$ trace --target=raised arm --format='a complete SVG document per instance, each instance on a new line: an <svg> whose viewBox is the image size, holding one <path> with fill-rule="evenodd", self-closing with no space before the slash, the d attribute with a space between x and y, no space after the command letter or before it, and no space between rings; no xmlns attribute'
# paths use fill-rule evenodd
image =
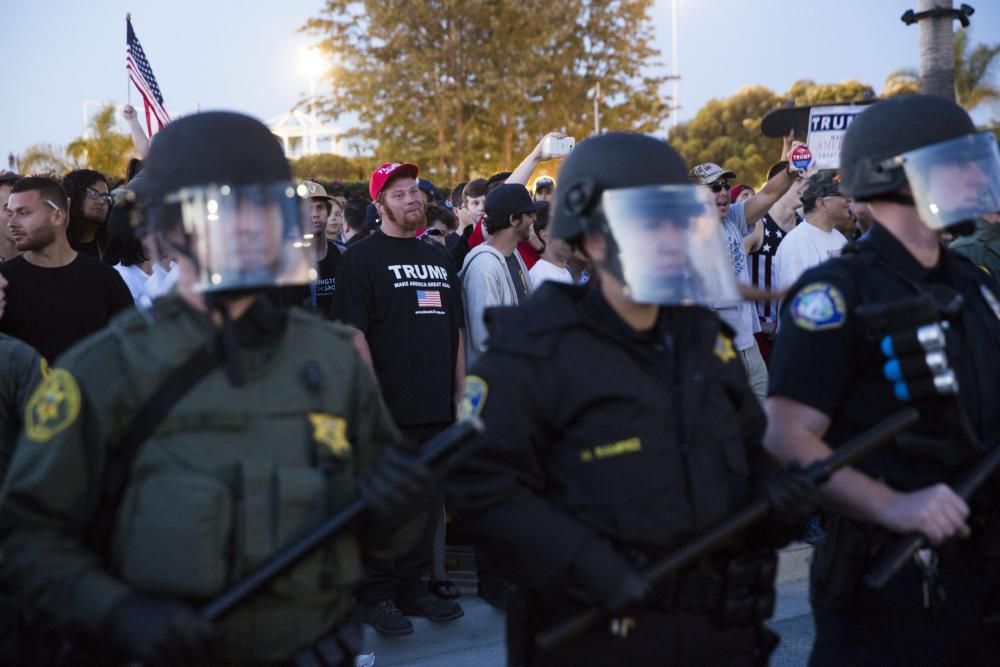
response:
<svg viewBox="0 0 1000 667"><path fill-rule="evenodd" d="M560 132L550 132L543 137L535 147L522 161L507 179L505 183L515 183L527 186L531 176L540 163L552 159L552 156L546 153L543 148L547 137L560 138L564 138L566 135Z"/></svg>
<svg viewBox="0 0 1000 667"><path fill-rule="evenodd" d="M136 110L130 105L125 105L122 113L129 126L129 128L135 149L141 159L145 159L149 151L149 139L145 134L137 117Z"/></svg>

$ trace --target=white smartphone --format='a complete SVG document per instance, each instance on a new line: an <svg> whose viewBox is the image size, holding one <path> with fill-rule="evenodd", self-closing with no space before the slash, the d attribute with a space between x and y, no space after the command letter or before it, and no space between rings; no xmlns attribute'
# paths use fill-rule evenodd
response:
<svg viewBox="0 0 1000 667"><path fill-rule="evenodd" d="M563 157L569 154L573 149L575 145L575 139L571 137L556 138L556 137L545 137L543 144L543 152L552 157Z"/></svg>

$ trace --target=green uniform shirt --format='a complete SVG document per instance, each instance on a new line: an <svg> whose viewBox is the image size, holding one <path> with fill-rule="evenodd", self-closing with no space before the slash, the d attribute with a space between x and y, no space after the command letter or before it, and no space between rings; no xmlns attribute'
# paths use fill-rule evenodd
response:
<svg viewBox="0 0 1000 667"><path fill-rule="evenodd" d="M976 222L976 230L973 234L958 238L950 244L950 248L969 259L985 272L991 276L996 286L1000 289L1000 223L989 223L981 219Z"/></svg>
<svg viewBox="0 0 1000 667"><path fill-rule="evenodd" d="M31 397L0 509L0 530L8 575L23 598L51 625L99 636L112 607L133 591L200 604L239 580L266 558L356 496L355 477L373 461L380 447L400 439L371 373L351 344L351 331L292 308L280 334L240 345L244 384L233 387L221 367L213 369L176 403L135 457L124 498L118 510L107 562L86 545L110 456L126 433L134 416L167 375L216 335L208 317L174 295L156 301L150 312L130 311L115 318L108 328L68 351ZM361 547L373 548L380 557L401 552L411 531L393 532L367 524L355 533L342 535L222 621L218 627L223 658L238 662L282 659L344 620L350 609L350 589L360 577ZM257 316L259 302L241 320Z"/></svg>
<svg viewBox="0 0 1000 667"><path fill-rule="evenodd" d="M43 359L34 348L19 340L0 333L0 423L3 429L0 447L0 481L2 481L14 450L18 433L21 427L24 408L28 398L38 383L46 367Z"/></svg>

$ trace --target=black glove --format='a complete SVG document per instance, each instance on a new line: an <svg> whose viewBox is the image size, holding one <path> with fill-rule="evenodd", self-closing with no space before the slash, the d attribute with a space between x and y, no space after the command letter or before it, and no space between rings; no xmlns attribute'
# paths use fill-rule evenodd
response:
<svg viewBox="0 0 1000 667"><path fill-rule="evenodd" d="M767 499L773 512L782 515L787 519L804 521L814 514L818 505L818 491L816 485L802 467L793 464L776 474L768 483L766 487Z"/></svg>
<svg viewBox="0 0 1000 667"><path fill-rule="evenodd" d="M436 491L437 481L430 469L420 461L416 455L408 453L396 447L386 447L375 461L365 472L359 482L361 495L377 514L389 516L410 516L426 509L427 503Z"/></svg>
<svg viewBox="0 0 1000 667"><path fill-rule="evenodd" d="M210 661L213 657L211 645L214 639L214 627L192 608L176 600L150 597L134 594L125 598L112 609L107 622L110 637L115 646L133 660L138 660L147 666L193 664Z"/></svg>
<svg viewBox="0 0 1000 667"><path fill-rule="evenodd" d="M572 573L573 582L588 593L605 611L613 613L641 603L651 590L649 584L639 572L604 539L598 537L588 542L578 555L573 564Z"/></svg>
<svg viewBox="0 0 1000 667"><path fill-rule="evenodd" d="M793 465L783 470L776 472L766 484L764 493L771 507L766 521L756 529L749 531L749 545L778 550L793 541L802 539L805 533L807 520L816 513L818 498L817 487L799 465Z"/></svg>

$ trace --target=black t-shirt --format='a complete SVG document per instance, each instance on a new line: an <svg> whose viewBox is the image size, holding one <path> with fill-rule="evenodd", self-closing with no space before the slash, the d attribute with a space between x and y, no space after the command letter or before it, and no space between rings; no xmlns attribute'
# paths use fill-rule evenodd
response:
<svg viewBox="0 0 1000 667"><path fill-rule="evenodd" d="M307 285L291 285L276 287L268 290L267 294L273 303L281 307L298 306L327 317L332 306L333 298L336 287L336 276L340 265L342 253L334 243L328 241L327 255L317 263L319 279Z"/></svg>
<svg viewBox="0 0 1000 667"><path fill-rule="evenodd" d="M21 256L0 264L0 271L9 282L6 292L6 308L0 323L0 331L20 339L37 349L46 359L53 360L77 341L103 328L115 313L134 304L127 285L113 268L78 252L76 259L64 267L48 268L35 266Z"/></svg>
<svg viewBox="0 0 1000 667"><path fill-rule="evenodd" d="M336 278L341 262L343 252L335 243L329 242L326 255L318 264L319 279L310 285L310 302L318 313L328 314L331 309L336 288Z"/></svg>
<svg viewBox="0 0 1000 667"><path fill-rule="evenodd" d="M400 426L447 422L453 419L454 376L459 332L464 322L460 285L449 260L440 250L414 238L394 238L378 232L350 248L341 259L332 311L332 316L358 328L365 334L387 406Z"/></svg>

